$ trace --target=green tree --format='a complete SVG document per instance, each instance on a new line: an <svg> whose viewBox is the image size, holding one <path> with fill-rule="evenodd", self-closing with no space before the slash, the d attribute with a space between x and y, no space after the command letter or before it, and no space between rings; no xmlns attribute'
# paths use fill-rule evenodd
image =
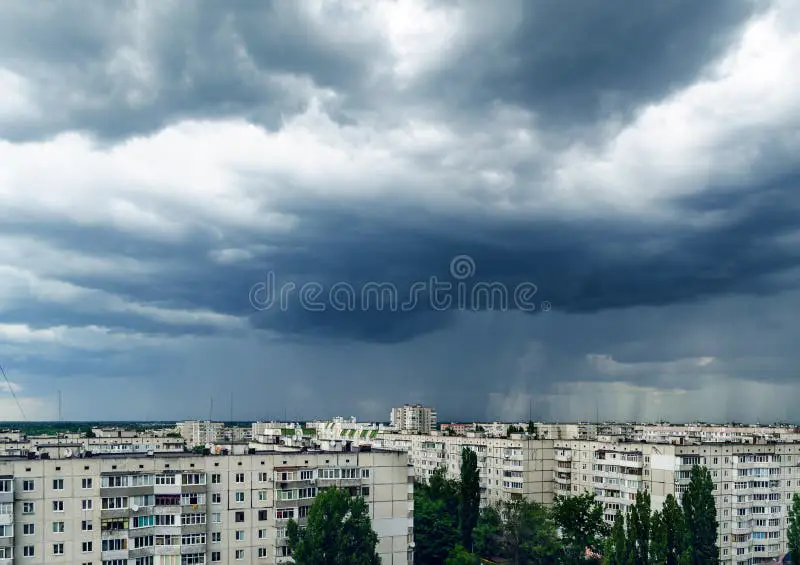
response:
<svg viewBox="0 0 800 565"><path fill-rule="evenodd" d="M603 549L603 565L631 565L632 559L626 534L624 514L619 510L616 515L610 535L606 538Z"/></svg>
<svg viewBox="0 0 800 565"><path fill-rule="evenodd" d="M301 529L296 521L290 519L287 529L287 536L294 563L298 565L380 565L380 559L376 551L378 536L372 529L367 505L361 497L353 498L344 490L336 488L328 488L319 493L310 508L306 527Z"/></svg>
<svg viewBox="0 0 800 565"><path fill-rule="evenodd" d="M445 562L445 565L480 565L480 559L474 554L469 552L459 543L450 553Z"/></svg>
<svg viewBox="0 0 800 565"><path fill-rule="evenodd" d="M446 559L449 553L459 540L459 533L455 516L448 510L444 501L433 498L429 485L416 485L414 495L415 561L416 565L441 565Z"/></svg>
<svg viewBox="0 0 800 565"><path fill-rule="evenodd" d="M666 546L666 565L680 565L682 562L682 557L686 552L686 538L685 523L682 509L674 496L671 494L667 496L662 508L661 514Z"/></svg>
<svg viewBox="0 0 800 565"><path fill-rule="evenodd" d="M656 510L651 517L650 526L649 559L648 563L655 565L664 565L667 561L667 536L662 512Z"/></svg>
<svg viewBox="0 0 800 565"><path fill-rule="evenodd" d="M433 500L438 500L443 502L447 511L457 523L459 514L460 487L459 482L446 477L446 468L442 466L434 471L428 482L429 497Z"/></svg>
<svg viewBox="0 0 800 565"><path fill-rule="evenodd" d="M471 448L465 447L462 450L460 474L460 493L459 522L463 544L465 548L472 548L472 533L477 523L480 509L480 477L477 465L477 454Z"/></svg>
<svg viewBox="0 0 800 565"><path fill-rule="evenodd" d="M503 504L503 516L502 557L509 558L512 565L549 565L558 563L560 552L560 546L555 526L544 507L534 502L530 502L522 499L519 499Z"/></svg>
<svg viewBox="0 0 800 565"><path fill-rule="evenodd" d="M683 494L682 503L687 542L686 547L690 548L690 565L706 565L719 562L719 549L717 545L717 533L718 523L716 519L716 509L711 474L707 468L694 465L692 469L690 481L687 491Z"/></svg>
<svg viewBox="0 0 800 565"><path fill-rule="evenodd" d="M648 565L649 553L651 509L651 499L648 492L638 491L635 496L635 504L630 507L627 523L627 541L633 555L633 565Z"/></svg>
<svg viewBox="0 0 800 565"><path fill-rule="evenodd" d="M609 530L604 520L603 506L596 501L594 493L587 492L579 496L556 496L551 513L556 525L560 530L567 563L579 562L584 560L585 547L598 549Z"/></svg>
<svg viewBox="0 0 800 565"><path fill-rule="evenodd" d="M473 531L473 550L479 555L486 558L498 557L501 553L501 547L503 528L503 524L500 511L496 505L491 505L482 509L476 527Z"/></svg>
<svg viewBox="0 0 800 565"><path fill-rule="evenodd" d="M787 535L788 541L788 548L793 562L800 562L800 494L794 493L791 507L789 511L789 519Z"/></svg>
<svg viewBox="0 0 800 565"><path fill-rule="evenodd" d="M535 424L532 420L528 422L526 432L531 435L535 436L537 432Z"/></svg>

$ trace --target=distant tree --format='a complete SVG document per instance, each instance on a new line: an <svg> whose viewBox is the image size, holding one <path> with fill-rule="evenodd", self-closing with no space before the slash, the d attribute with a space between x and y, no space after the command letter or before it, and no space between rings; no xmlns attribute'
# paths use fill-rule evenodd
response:
<svg viewBox="0 0 800 565"><path fill-rule="evenodd" d="M459 543L450 553L445 562L445 565L480 565L480 559L474 554L468 551Z"/></svg>
<svg viewBox="0 0 800 565"><path fill-rule="evenodd" d="M632 551L633 558L632 565L648 565L649 557L650 526L651 514L651 499L648 492L638 491L635 496L635 504L630 507L627 522L627 536L628 544Z"/></svg>
<svg viewBox="0 0 800 565"><path fill-rule="evenodd" d="M787 535L788 543L788 548L793 562L800 562L800 494L794 493L791 507L789 511L789 519Z"/></svg>
<svg viewBox="0 0 800 565"><path fill-rule="evenodd" d="M666 565L679 565L685 561L687 557L687 549L686 545L687 539L685 528L685 522L682 509L674 496L670 494L666 498L661 510L662 522L665 536L666 550Z"/></svg>
<svg viewBox="0 0 800 565"><path fill-rule="evenodd" d="M528 422L526 431L527 433L535 436L537 432L535 424L532 420Z"/></svg>
<svg viewBox="0 0 800 565"><path fill-rule="evenodd" d="M489 558L499 556L501 552L501 548L503 524L500 512L497 505L489 505L481 510L477 524L473 532L473 551L483 557Z"/></svg>
<svg viewBox="0 0 800 565"><path fill-rule="evenodd" d="M90 439L95 438L97 437L94 431L90 428L88 428L84 433L85 438Z"/></svg>
<svg viewBox="0 0 800 565"><path fill-rule="evenodd" d="M609 533L609 529L604 520L603 506L596 501L594 493L587 492L579 496L556 496L551 512L556 525L560 529L561 537L568 563L582 561L586 546L596 550L601 546L602 540Z"/></svg>
<svg viewBox="0 0 800 565"><path fill-rule="evenodd" d="M461 532L462 542L465 548L472 548L472 533L477 523L480 509L480 477L477 462L477 454L471 448L463 447L461 456L459 522Z"/></svg>
<svg viewBox="0 0 800 565"><path fill-rule="evenodd" d="M717 533L718 523L716 519L716 509L713 491L713 483L709 469L695 465L692 469L690 483L682 498L682 504L687 540L686 547L689 548L691 565L706 565L719 562L719 549L717 545Z"/></svg>
<svg viewBox="0 0 800 565"><path fill-rule="evenodd" d="M536 503L520 499L503 504L503 516L502 557L509 558L511 565L555 565L559 561L560 547L555 526L544 507Z"/></svg>
<svg viewBox="0 0 800 565"><path fill-rule="evenodd" d="M368 507L362 497L352 498L346 491L336 488L328 488L318 494L310 508L306 527L302 528L293 520L288 521L287 536L295 565L380 565L380 559L376 551L378 536L372 529Z"/></svg>

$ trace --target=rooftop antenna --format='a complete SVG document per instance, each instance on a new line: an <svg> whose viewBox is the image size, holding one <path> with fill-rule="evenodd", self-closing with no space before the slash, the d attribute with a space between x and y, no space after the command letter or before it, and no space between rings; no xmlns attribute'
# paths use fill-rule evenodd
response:
<svg viewBox="0 0 800 565"><path fill-rule="evenodd" d="M233 394L231 391L230 396L230 403L229 401L230 407L230 421L232 425L234 420L233 400Z"/></svg>
<svg viewBox="0 0 800 565"><path fill-rule="evenodd" d="M27 418L23 409L15 393L14 387L8 378L6 373L1 364L0 367L0 371L6 383L8 390L15 402L21 414L24 421L27 421Z"/></svg>
<svg viewBox="0 0 800 565"><path fill-rule="evenodd" d="M62 394L61 390L58 390L58 416L59 426L57 429L57 440L58 458L61 459L61 437L62 431L60 425L62 421Z"/></svg>
<svg viewBox="0 0 800 565"><path fill-rule="evenodd" d="M213 397L214 396L210 397L210 401L209 418L209 422L213 420Z"/></svg>

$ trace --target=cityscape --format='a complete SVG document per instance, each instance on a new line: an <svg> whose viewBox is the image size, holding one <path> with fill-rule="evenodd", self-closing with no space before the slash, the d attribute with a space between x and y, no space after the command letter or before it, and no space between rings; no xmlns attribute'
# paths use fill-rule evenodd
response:
<svg viewBox="0 0 800 565"><path fill-rule="evenodd" d="M415 551L427 556L432 549L420 545L419 514L415 514L415 485L427 485L438 472L452 482L460 479L464 449L475 453L481 510L525 500L550 509L560 497L580 498L588 494L602 512L598 519L609 527L639 504L637 493L647 493L653 509L664 507L670 496L681 502L697 466L709 470L718 525L716 539L721 564L760 559L765 563L781 558L787 551L790 510L795 493L800 493L800 426L785 425L626 423L438 422L436 408L408 403L392 409L387 423L361 422L354 417L304 422L253 422L249 425L203 420L153 424L92 425L73 423L28 424L0 430L0 553L9 564L16 555L23 564L44 559L49 563L271 563L292 562L286 524L293 519L302 524L318 491L337 486L365 500L382 564L416 563Z"/></svg>
<svg viewBox="0 0 800 565"><path fill-rule="evenodd" d="M0 0L0 565L797 565L800 559L800 171L800 0Z"/></svg>

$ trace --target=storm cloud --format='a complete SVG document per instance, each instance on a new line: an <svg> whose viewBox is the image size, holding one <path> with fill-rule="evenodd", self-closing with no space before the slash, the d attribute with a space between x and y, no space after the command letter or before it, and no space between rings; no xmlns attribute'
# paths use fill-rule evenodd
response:
<svg viewBox="0 0 800 565"><path fill-rule="evenodd" d="M322 417L338 414L384 420L393 404L414 401L435 404L443 418L472 418L623 419L791 419L798 355L793 340L800 276L800 97L795 62L800 56L800 11L790 0L644 3L624 0L594 6L545 0L506 2L500 11L480 2L212 2L26 3L0 2L0 359L29 418L54 418L56 390L63 390L65 418L165 419L208 416L209 398L217 398L215 418ZM19 419L19 409L8 391L0 387L0 419Z"/></svg>

